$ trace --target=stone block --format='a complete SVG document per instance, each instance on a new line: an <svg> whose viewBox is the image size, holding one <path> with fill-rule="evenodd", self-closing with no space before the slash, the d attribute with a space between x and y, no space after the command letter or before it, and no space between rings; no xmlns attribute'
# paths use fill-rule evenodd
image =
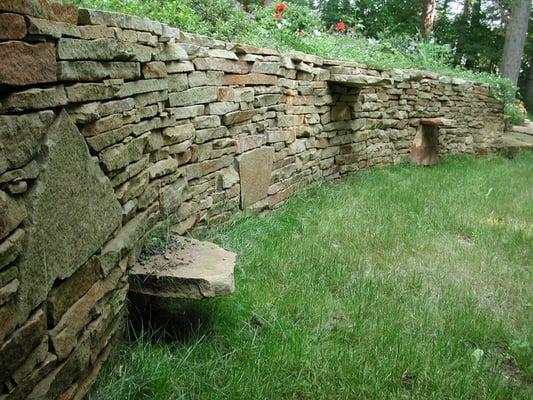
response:
<svg viewBox="0 0 533 400"><path fill-rule="evenodd" d="M179 164L177 160L172 158L168 158L159 161L150 166L147 170L149 175L150 180L156 179L163 176L168 175L177 171Z"/></svg>
<svg viewBox="0 0 533 400"><path fill-rule="evenodd" d="M213 128L221 125L221 120L219 116L215 115L205 115L207 116L202 116L196 117L193 121L194 126L196 129L200 129Z"/></svg>
<svg viewBox="0 0 533 400"><path fill-rule="evenodd" d="M120 85L115 85L111 83L78 83L65 88L69 102L82 102L104 100L113 98L118 93L122 86Z"/></svg>
<svg viewBox="0 0 533 400"><path fill-rule="evenodd" d="M146 137L139 137L124 144L120 144L106 149L100 154L100 160L106 170L111 171L124 167L129 164L142 158L144 149L146 144Z"/></svg>
<svg viewBox="0 0 533 400"><path fill-rule="evenodd" d="M186 140L190 139L194 136L195 132L195 128L193 124L189 123L166 128L162 131L164 138L164 144L167 145L183 142Z"/></svg>
<svg viewBox="0 0 533 400"><path fill-rule="evenodd" d="M119 281L123 277L123 272L120 267L116 267L104 280L97 281L87 292L68 309L59 322L49 333L50 337L55 353L60 360L66 358L69 354L76 346L78 342L78 335L91 319L91 311L99 300L116 288Z"/></svg>
<svg viewBox="0 0 533 400"><path fill-rule="evenodd" d="M223 77L224 73L220 71L193 71L188 76L189 87L206 86L220 86L223 81Z"/></svg>
<svg viewBox="0 0 533 400"><path fill-rule="evenodd" d="M99 113L102 117L118 113L122 113L131 110L135 107L136 103L133 98L125 98L127 99L115 100L107 102L98 104Z"/></svg>
<svg viewBox="0 0 533 400"><path fill-rule="evenodd" d="M270 147L262 147L245 153L238 157L238 167L241 185L241 208L244 209L266 198L268 194L268 189L271 179L274 154L274 149Z"/></svg>
<svg viewBox="0 0 533 400"><path fill-rule="evenodd" d="M254 106L257 108L265 107L274 105L278 104L281 98L281 94L264 94L266 95L261 95L255 96L254 101Z"/></svg>
<svg viewBox="0 0 533 400"><path fill-rule="evenodd" d="M109 38L101 38L92 40L88 40L71 38L61 38L58 42L58 58L61 60L90 60L113 61L113 60L146 62L150 61L154 50L150 47L132 43L117 40Z"/></svg>
<svg viewBox="0 0 533 400"><path fill-rule="evenodd" d="M224 126L219 126L221 127L210 128L197 130L195 137L195 142L199 144L206 142L210 140L221 138L229 135L228 129Z"/></svg>
<svg viewBox="0 0 533 400"><path fill-rule="evenodd" d="M78 16L77 8L73 5L63 4L57 2L46 0L0 0L0 11L4 11L27 15L50 20L63 22L76 25Z"/></svg>
<svg viewBox="0 0 533 400"><path fill-rule="evenodd" d="M197 104L203 104L210 103L217 100L218 92L218 88L213 86L207 86L203 87L192 88L178 93L171 93L169 96L169 103L171 107L192 105Z"/></svg>
<svg viewBox="0 0 533 400"><path fill-rule="evenodd" d="M390 84L392 83L391 79L367 75L358 74L354 75L336 74L332 73L329 78L328 81L334 82L342 85L349 86L357 87L372 86L380 86Z"/></svg>
<svg viewBox="0 0 533 400"><path fill-rule="evenodd" d="M208 104L206 107L206 114L220 115L224 115L231 112L235 111L239 109L239 104L234 102L215 102Z"/></svg>
<svg viewBox="0 0 533 400"><path fill-rule="evenodd" d="M157 78L163 78L167 76L167 69L165 63L160 61L154 61L143 65L142 70L144 79Z"/></svg>
<svg viewBox="0 0 533 400"><path fill-rule="evenodd" d="M225 75L223 83L225 85L276 85L278 78L272 75L261 74L249 73L251 74L241 75L233 74Z"/></svg>
<svg viewBox="0 0 533 400"><path fill-rule="evenodd" d="M41 342L32 352L26 359L22 365L14 372L12 376L14 381L19 384L23 384L24 379L30 376L30 375L34 370L36 366L44 362L49 355L48 348L48 338L46 335Z"/></svg>
<svg viewBox="0 0 533 400"><path fill-rule="evenodd" d="M197 58L193 59L194 66L198 70L211 70L220 71L228 73L239 74L246 74L250 72L250 68L249 64L243 61L237 61L219 58L207 57L209 58Z"/></svg>
<svg viewBox="0 0 533 400"><path fill-rule="evenodd" d="M252 102L254 99L254 88L242 88L224 87L220 87L218 93L218 101L223 101L246 102Z"/></svg>
<svg viewBox="0 0 533 400"><path fill-rule="evenodd" d="M27 17L28 25L28 33L32 35L46 36L51 37L57 39L63 36L68 36L77 38L81 38L81 33L79 28L75 25L69 24L62 22L57 22L44 19L31 17Z"/></svg>
<svg viewBox="0 0 533 400"><path fill-rule="evenodd" d="M4 287L0 287L0 306L4 305L7 302L16 294L19 286L19 282L18 279L14 279L6 285Z"/></svg>
<svg viewBox="0 0 533 400"><path fill-rule="evenodd" d="M201 177L221 169L230 165L233 160L233 156L224 156L224 157L216 159L204 161L192 164L187 166L187 173L186 175L189 180Z"/></svg>
<svg viewBox="0 0 533 400"><path fill-rule="evenodd" d="M258 114L259 110L247 110L243 111L238 111L227 113L229 114L224 115L223 120L225 125L229 125L241 123L245 121L249 120L253 117Z"/></svg>
<svg viewBox="0 0 533 400"><path fill-rule="evenodd" d="M108 62L86 61L60 61L58 64L58 80L65 81L74 81L78 82L89 81L100 81L106 79L122 79L131 80L140 78L140 65L136 62Z"/></svg>
<svg viewBox="0 0 533 400"><path fill-rule="evenodd" d="M170 42L172 43L159 43L159 51L155 55L155 60L166 61L181 61L188 60L189 56L183 47L179 44Z"/></svg>
<svg viewBox="0 0 533 400"><path fill-rule="evenodd" d="M119 90L116 93L116 97L122 98L123 97L128 97L139 94L144 93L166 90L168 90L168 81L165 79L150 79L146 80L142 80L127 82L120 86Z"/></svg>
<svg viewBox="0 0 533 400"><path fill-rule="evenodd" d="M31 44L19 41L8 41L0 43L0 84L17 86L21 86L33 84L55 82L57 79L56 73L57 67L55 49L54 43L43 43Z"/></svg>
<svg viewBox="0 0 533 400"><path fill-rule="evenodd" d="M6 237L18 227L27 216L26 208L22 200L13 198L4 192L0 190L0 240Z"/></svg>
<svg viewBox="0 0 533 400"><path fill-rule="evenodd" d="M38 310L18 329L4 342L0 348L0 364L2 367L0 370L0 382L4 382L24 361L32 351L42 340L45 334L46 328L46 316L42 310Z"/></svg>
<svg viewBox="0 0 533 400"><path fill-rule="evenodd" d="M256 61L253 65L251 72L254 73L264 74L275 75L279 75L280 73L280 68L281 66L279 62L268 62Z"/></svg>
<svg viewBox="0 0 533 400"><path fill-rule="evenodd" d="M182 198L183 192L186 186L186 182L184 178L181 178L174 182L162 188L160 192L160 202L161 212L165 215L170 215L175 213L178 209L182 202Z"/></svg>
<svg viewBox="0 0 533 400"><path fill-rule="evenodd" d="M116 199L111 185L91 156L83 138L77 128L70 120L66 112L62 112L50 128L44 144L43 170L27 199L32 209L32 225L27 230L27 245L19 264L21 285L19 292L19 320L24 320L31 309L46 299L48 293L57 279L63 280L69 277L75 272L102 246L109 236L121 224L121 207Z"/></svg>
<svg viewBox="0 0 533 400"><path fill-rule="evenodd" d="M17 229L0 244L0 270L14 261L22 250L23 242L25 234L24 229ZM12 219L15 217L11 214L10 219ZM1 199L0 203L4 203ZM19 215L18 218L19 218L23 215ZM3 222L1 226L4 227ZM2 196L0 194L0 199ZM24 211L25 214L25 208Z"/></svg>
<svg viewBox="0 0 533 400"><path fill-rule="evenodd" d="M192 62L188 61L171 61L166 63L167 67L168 74L181 73L194 71L194 66Z"/></svg>
<svg viewBox="0 0 533 400"><path fill-rule="evenodd" d="M160 22L149 20L151 19L136 16L98 10L86 9L79 9L78 18L79 25L102 25L127 29L150 32L156 35L162 35L162 25Z"/></svg>
<svg viewBox="0 0 533 400"><path fill-rule="evenodd" d="M48 88L33 88L22 91L12 92L0 100L0 112L20 112L26 110L35 110L56 107L66 105L68 101L63 84Z"/></svg>
<svg viewBox="0 0 533 400"><path fill-rule="evenodd" d="M209 57L226 59L231 60L237 60L239 59L236 54L232 51L221 49L208 49L207 53Z"/></svg>
<svg viewBox="0 0 533 400"><path fill-rule="evenodd" d="M262 146L266 143L266 139L265 135L239 135L237 139L237 153L242 153Z"/></svg>
<svg viewBox="0 0 533 400"><path fill-rule="evenodd" d="M53 288L48 297L47 302L48 323L52 326L56 326L62 317L69 308L89 290L100 277L100 265L97 258L92 258L81 267L70 277Z"/></svg>
<svg viewBox="0 0 533 400"><path fill-rule="evenodd" d="M4 13L0 15L0 40L12 40L21 39L25 37L27 32L24 17L20 15L11 13Z"/></svg>

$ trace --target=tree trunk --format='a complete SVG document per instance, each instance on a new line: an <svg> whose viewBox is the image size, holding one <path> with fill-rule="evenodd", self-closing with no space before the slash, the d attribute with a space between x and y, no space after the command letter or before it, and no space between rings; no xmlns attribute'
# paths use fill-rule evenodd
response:
<svg viewBox="0 0 533 400"><path fill-rule="evenodd" d="M437 12L437 0L422 0L422 15L420 29L420 33L422 38L426 38L430 36L433 31L434 25L435 20Z"/></svg>
<svg viewBox="0 0 533 400"><path fill-rule="evenodd" d="M511 16L506 28L506 34L501 66L501 76L510 79L516 85L520 74L521 60L528 28L528 23L532 0L514 0L511 12Z"/></svg>
<svg viewBox="0 0 533 400"><path fill-rule="evenodd" d="M533 57L531 57L529 61L529 71L528 75L526 79L526 88L525 101L528 108L529 113L533 115Z"/></svg>

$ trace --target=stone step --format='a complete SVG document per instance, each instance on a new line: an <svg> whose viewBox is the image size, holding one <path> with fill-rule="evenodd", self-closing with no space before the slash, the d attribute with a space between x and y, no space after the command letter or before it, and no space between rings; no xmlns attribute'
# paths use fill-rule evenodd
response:
<svg viewBox="0 0 533 400"><path fill-rule="evenodd" d="M511 132L515 133L528 135L533 136L533 122L526 120L523 126L518 125L514 126L511 128Z"/></svg>
<svg viewBox="0 0 533 400"><path fill-rule="evenodd" d="M129 274L130 291L140 294L163 298L186 299L201 299L226 295L234 292L235 287L234 278L234 267L236 259L236 254L225 250L212 243L181 237L176 235L171 237L171 240L165 252L154 255L137 263L131 270Z"/></svg>

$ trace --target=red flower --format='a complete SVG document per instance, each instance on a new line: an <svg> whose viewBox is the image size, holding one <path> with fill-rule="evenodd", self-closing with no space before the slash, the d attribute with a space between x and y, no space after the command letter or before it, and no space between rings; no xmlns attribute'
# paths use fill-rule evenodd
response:
<svg viewBox="0 0 533 400"><path fill-rule="evenodd" d="M275 10L279 12L283 12L286 8L286 5L284 3L280 3L276 6Z"/></svg>
<svg viewBox="0 0 533 400"><path fill-rule="evenodd" d="M274 16L275 19L278 20L282 19L282 14L278 13L277 12Z"/></svg>
<svg viewBox="0 0 533 400"><path fill-rule="evenodd" d="M346 27L345 23L343 21L339 21L336 25L336 29L339 31L345 31Z"/></svg>

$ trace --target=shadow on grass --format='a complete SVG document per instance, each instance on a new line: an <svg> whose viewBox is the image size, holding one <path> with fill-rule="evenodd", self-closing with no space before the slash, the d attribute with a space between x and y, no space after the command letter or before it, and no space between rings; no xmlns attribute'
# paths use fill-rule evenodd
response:
<svg viewBox="0 0 533 400"><path fill-rule="evenodd" d="M156 343L162 341L166 343L175 342L184 342L207 335L211 332L214 320L214 316L210 308L198 300L164 299L130 293L129 304L130 322L127 337L129 341L134 341L141 337L147 338L150 343Z"/></svg>

